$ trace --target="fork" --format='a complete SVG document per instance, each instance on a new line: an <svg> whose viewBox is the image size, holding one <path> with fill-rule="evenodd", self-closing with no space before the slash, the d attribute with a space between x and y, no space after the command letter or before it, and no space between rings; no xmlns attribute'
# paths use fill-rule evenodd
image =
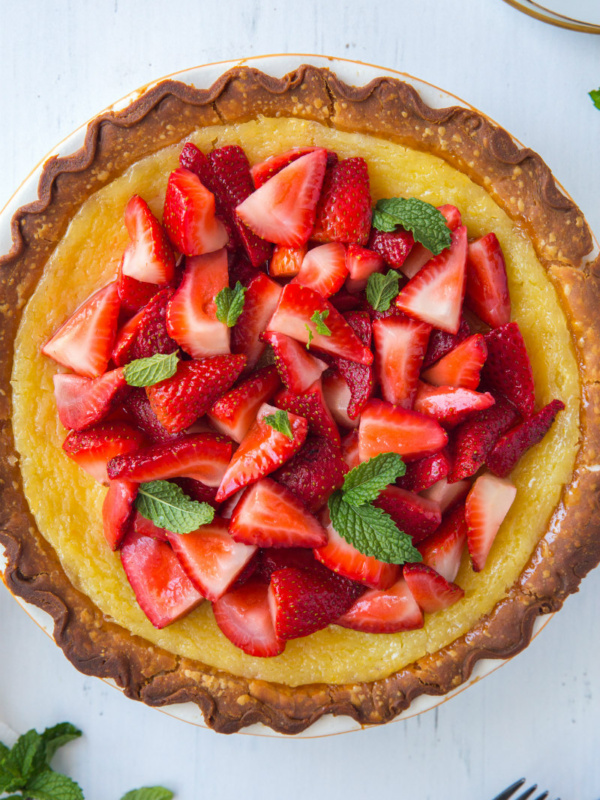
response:
<svg viewBox="0 0 600 800"><path fill-rule="evenodd" d="M528 800L537 789L537 785L534 785L527 789L517 797L513 797L514 793L525 784L526 779L522 778L508 787L492 800L510 800L511 797L514 800ZM549 793L546 791L531 800L547 800Z"/></svg>

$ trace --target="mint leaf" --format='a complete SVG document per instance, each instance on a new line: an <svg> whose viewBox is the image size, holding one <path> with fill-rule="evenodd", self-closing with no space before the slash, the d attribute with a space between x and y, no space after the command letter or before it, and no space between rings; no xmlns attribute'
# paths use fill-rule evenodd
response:
<svg viewBox="0 0 600 800"><path fill-rule="evenodd" d="M72 741L82 736L82 732L71 724L65 722L47 729L40 735L45 745L45 751L46 763L49 764L58 749Z"/></svg>
<svg viewBox="0 0 600 800"><path fill-rule="evenodd" d="M373 217L373 226L388 233L395 229L390 227L392 222L412 232L415 240L421 243L435 255L451 245L451 234L443 214L434 206L417 198L390 198L378 200Z"/></svg>
<svg viewBox="0 0 600 800"><path fill-rule="evenodd" d="M34 800L84 800L84 796L82 790L76 782L66 776L48 769L29 781L25 790L25 796Z"/></svg>
<svg viewBox="0 0 600 800"><path fill-rule="evenodd" d="M406 468L402 459L397 453L382 453L355 467L345 476L343 487L344 499L347 503L357 506L372 502L390 484L394 483L397 478L405 474Z"/></svg>
<svg viewBox="0 0 600 800"><path fill-rule="evenodd" d="M399 275L395 270L390 269L387 274L378 273L374 273L369 276L366 289L366 294L367 300L376 311L388 311L392 302L399 293Z"/></svg>
<svg viewBox="0 0 600 800"><path fill-rule="evenodd" d="M44 769L46 765L45 744L41 736L37 731L32 729L19 737L12 749L6 760L7 765L12 765L13 769L13 774L16 778L18 772L25 783L34 775L38 772ZM11 790L21 788L21 786L12 786Z"/></svg>
<svg viewBox="0 0 600 800"><path fill-rule="evenodd" d="M321 312L315 311L311 317L311 321L315 324L317 334L319 334L327 336L331 336L331 331L324 321L329 315L329 311L327 309Z"/></svg>
<svg viewBox="0 0 600 800"><path fill-rule="evenodd" d="M217 309L216 312L217 319L229 327L233 327L237 321L244 308L246 288L243 287L241 283L237 281L234 289L227 287L224 288L216 295L215 300Z"/></svg>
<svg viewBox="0 0 600 800"><path fill-rule="evenodd" d="M124 373L125 379L128 385L136 387L143 387L150 386L167 379L171 377L176 373L178 364L178 356L176 352L169 354L164 354L158 353L150 357L135 360L126 365L124 369Z"/></svg>
<svg viewBox="0 0 600 800"><path fill-rule="evenodd" d="M274 414L266 415L263 419L268 425L277 431L287 436L292 441L294 437L292 430L288 412L284 410L278 409Z"/></svg>
<svg viewBox="0 0 600 800"><path fill-rule="evenodd" d="M338 490L331 495L328 502L332 525L341 536L364 555L374 557L385 563L400 564L408 562L418 562L423 559L412 543L412 538L404 532L399 530L389 515L382 509L369 504L355 506L345 501L343 492Z"/></svg>
<svg viewBox="0 0 600 800"><path fill-rule="evenodd" d="M313 334L312 330L308 324L306 322L305 326L308 332L308 338L306 346L306 349L309 350L314 337Z"/></svg>
<svg viewBox="0 0 600 800"><path fill-rule="evenodd" d="M211 522L214 517L214 510L210 504L193 500L185 494L181 488L175 484L163 479L140 484L135 503L137 510L146 518L152 521L156 525L171 532L183 534L195 531L200 527Z"/></svg>
<svg viewBox="0 0 600 800"><path fill-rule="evenodd" d="M593 90L589 92L589 96L590 96L595 107L600 110L600 86L597 90Z"/></svg>
<svg viewBox="0 0 600 800"><path fill-rule="evenodd" d="M173 792L163 787L156 786L154 787L144 787L128 792L120 800L171 800L174 796Z"/></svg>

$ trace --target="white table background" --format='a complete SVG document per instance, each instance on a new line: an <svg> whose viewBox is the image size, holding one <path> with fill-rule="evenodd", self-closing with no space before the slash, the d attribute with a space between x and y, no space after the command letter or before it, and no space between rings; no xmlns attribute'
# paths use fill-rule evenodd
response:
<svg viewBox="0 0 600 800"><path fill-rule="evenodd" d="M3 111L0 129L0 208L39 160L61 139L104 107L139 86L168 73L202 63L274 52L319 53L355 59L409 72L461 96L497 120L523 142L540 152L586 214L594 231L600 232L600 115L586 93L600 85L600 37L558 29L526 17L499 0L307 0L233 0L209 3L202 0L19 0L0 0L0 99ZM414 719L358 733L317 740L279 740L236 735L228 737L187 725L124 698L118 691L76 672L53 643L23 612L5 589L0 586L0 739L25 730L68 720L83 728L85 738L67 747L55 762L80 782L88 800L117 800L127 789L159 782L173 789L181 800L224 800L316 797L331 799L392 796L420 800L488 800L517 777L526 776L565 800L597 800L600 796L600 627L598 623L600 574L597 570L523 654L442 707Z"/></svg>

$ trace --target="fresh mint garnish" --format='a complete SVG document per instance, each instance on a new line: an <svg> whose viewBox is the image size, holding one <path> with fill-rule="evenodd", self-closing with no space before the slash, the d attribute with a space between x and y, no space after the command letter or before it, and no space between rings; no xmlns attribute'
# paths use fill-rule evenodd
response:
<svg viewBox="0 0 600 800"><path fill-rule="evenodd" d="M308 339L306 345L306 349L309 350L314 337L313 334L311 327L306 322L305 327L308 332Z"/></svg>
<svg viewBox="0 0 600 800"><path fill-rule="evenodd" d="M327 309L321 312L315 311L311 317L311 321L315 324L317 334L328 336L331 336L331 331L324 321L329 315L329 311Z"/></svg>
<svg viewBox="0 0 600 800"><path fill-rule="evenodd" d="M451 245L451 234L447 226L443 214L434 206L417 198L389 198L379 200L374 210L372 224L377 229L386 232L393 232L398 225L412 232L415 240L422 244L435 255Z"/></svg>
<svg viewBox="0 0 600 800"><path fill-rule="evenodd" d="M158 526L174 533L184 534L193 532L203 525L210 523L214 517L214 509L210 504L193 500L176 484L163 480L158 480L140 484L136 498L135 505L140 514Z"/></svg>
<svg viewBox="0 0 600 800"><path fill-rule="evenodd" d="M388 311L392 302L399 293L399 274L391 268L385 275L381 273L374 273L369 276L366 289L366 297L371 306L377 311Z"/></svg>
<svg viewBox="0 0 600 800"><path fill-rule="evenodd" d="M287 436L292 441L294 437L292 430L288 412L284 410L278 409L274 414L266 415L263 419L268 425L277 431Z"/></svg>
<svg viewBox="0 0 600 800"><path fill-rule="evenodd" d="M144 787L128 792L120 800L171 800L174 796L173 792L163 787L156 786L154 787Z"/></svg>
<svg viewBox="0 0 600 800"><path fill-rule="evenodd" d="M237 280L234 290L228 287L223 288L215 297L217 319L229 327L233 327L236 323L244 308L246 288Z"/></svg>
<svg viewBox="0 0 600 800"><path fill-rule="evenodd" d="M389 485L395 482L397 478L405 474L406 468L402 459L397 453L382 453L360 464L349 472L345 477L342 489L345 501L357 506L372 502Z"/></svg>
<svg viewBox="0 0 600 800"><path fill-rule="evenodd" d="M589 95L595 107L600 110L600 86L597 90L593 90L589 92Z"/></svg>
<svg viewBox="0 0 600 800"><path fill-rule="evenodd" d="M124 369L124 376L128 385L136 387L144 387L153 385L171 377L176 373L179 359L176 351L170 354L162 354L158 353L150 357L135 360L126 365Z"/></svg>

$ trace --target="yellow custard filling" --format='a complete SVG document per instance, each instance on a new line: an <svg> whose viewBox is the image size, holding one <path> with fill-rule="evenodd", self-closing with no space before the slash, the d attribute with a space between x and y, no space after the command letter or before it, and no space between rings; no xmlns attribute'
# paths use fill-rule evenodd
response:
<svg viewBox="0 0 600 800"><path fill-rule="evenodd" d="M213 127L196 132L190 139L204 151L227 144L242 144L252 164L296 145L319 145L337 151L340 157L363 156L368 162L373 197L416 196L436 205L450 203L459 207L471 238L494 230L506 256L513 315L521 327L533 366L538 407L558 397L567 405L544 440L525 455L511 476L519 493L498 535L483 573L473 573L466 555L456 582L465 590L465 597L450 608L426 617L424 629L396 634L365 634L334 626L310 636L289 642L283 655L265 659L250 657L229 642L216 626L209 602L185 618L161 631L154 629L139 607L121 566L119 555L110 550L103 536L101 508L106 491L63 453L61 446L66 434L57 417L52 378L57 365L40 355L40 346L91 292L113 279L128 239L123 220L124 207L133 193L140 194L160 216L168 175L177 165L181 145L167 148L135 164L124 175L93 195L81 208L47 264L45 272L25 310L16 343L13 377L14 430L26 495L40 530L57 552L68 576L106 615L134 633L168 650L238 675L265 679L293 686L314 682L341 683L381 679L428 653L437 651L467 631L502 598L525 566L556 505L563 485L570 480L579 438L579 374L564 313L529 240L482 188L439 158L369 136L339 132L313 122L290 119L263 119L243 124Z"/></svg>

